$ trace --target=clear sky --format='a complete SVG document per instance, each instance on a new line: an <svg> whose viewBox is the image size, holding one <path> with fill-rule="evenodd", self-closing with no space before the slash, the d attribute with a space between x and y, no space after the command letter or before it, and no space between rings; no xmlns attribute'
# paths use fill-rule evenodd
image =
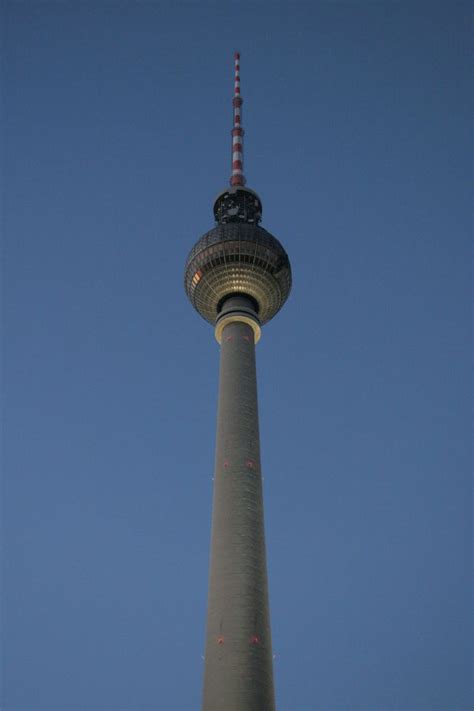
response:
<svg viewBox="0 0 474 711"><path fill-rule="evenodd" d="M292 263L295 287L284 310L265 328L257 353L276 693L279 711L466 711L471 708L470 483L469 415L470 411L470 3L457 2L165 2L11 1L2 3L2 117L4 429L3 476L3 656L2 711L198 711L201 693L219 352L211 329L187 303L182 284L185 257L198 237L213 226L212 203L229 178L233 51L240 49L248 185L263 197L264 225L284 243Z"/></svg>

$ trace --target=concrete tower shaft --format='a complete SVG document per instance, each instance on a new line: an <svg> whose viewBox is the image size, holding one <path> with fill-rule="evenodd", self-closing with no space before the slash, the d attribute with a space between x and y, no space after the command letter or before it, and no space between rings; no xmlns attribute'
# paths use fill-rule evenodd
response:
<svg viewBox="0 0 474 711"><path fill-rule="evenodd" d="M224 323L220 333L221 348L219 394L211 548L203 704L203 711L274 711L274 699L270 621L267 582L262 485L261 473L255 351L255 336L259 327L252 301L234 296L225 303L216 330Z"/></svg>

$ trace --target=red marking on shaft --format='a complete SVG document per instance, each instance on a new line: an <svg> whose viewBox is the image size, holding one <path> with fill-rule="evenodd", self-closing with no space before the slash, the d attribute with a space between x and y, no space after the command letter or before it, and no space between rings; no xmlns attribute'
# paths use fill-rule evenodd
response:
<svg viewBox="0 0 474 711"><path fill-rule="evenodd" d="M254 645L258 645L260 642L260 638L256 635L252 635L250 638L250 643Z"/></svg>
<svg viewBox="0 0 474 711"><path fill-rule="evenodd" d="M229 463L227 459L224 459L223 465L226 470L229 466Z"/></svg>
<svg viewBox="0 0 474 711"><path fill-rule="evenodd" d="M222 636L218 636L216 642L217 640L217 644L221 645L224 644L224 637Z"/></svg>
<svg viewBox="0 0 474 711"><path fill-rule="evenodd" d="M247 458L246 463L247 468L255 468L255 463L252 459L248 459Z"/></svg>

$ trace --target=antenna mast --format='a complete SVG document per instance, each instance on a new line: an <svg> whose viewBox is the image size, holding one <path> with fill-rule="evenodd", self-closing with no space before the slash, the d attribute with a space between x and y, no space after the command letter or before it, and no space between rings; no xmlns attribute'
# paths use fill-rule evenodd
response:
<svg viewBox="0 0 474 711"><path fill-rule="evenodd" d="M234 76L233 117L232 140L232 169L230 181L230 186L244 186L246 182L243 171L243 142L244 130L241 125L243 100L240 94L240 53L236 52L234 56L234 65L235 69Z"/></svg>

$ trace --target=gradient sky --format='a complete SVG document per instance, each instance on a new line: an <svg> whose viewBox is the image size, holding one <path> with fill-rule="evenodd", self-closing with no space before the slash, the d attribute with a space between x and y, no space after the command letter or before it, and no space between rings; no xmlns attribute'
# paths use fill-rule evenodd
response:
<svg viewBox="0 0 474 711"><path fill-rule="evenodd" d="M294 289L284 310L266 327L257 351L268 558L278 711L464 711L471 709L470 481L470 135L471 7L463 2L229 2L15 1L2 3L3 323L4 370L2 711L198 711L201 695L219 353L212 330L187 303L182 284L185 257L198 237L213 226L212 203L229 178L233 50L241 49L247 183L263 197L264 225L284 243L293 265Z"/></svg>

